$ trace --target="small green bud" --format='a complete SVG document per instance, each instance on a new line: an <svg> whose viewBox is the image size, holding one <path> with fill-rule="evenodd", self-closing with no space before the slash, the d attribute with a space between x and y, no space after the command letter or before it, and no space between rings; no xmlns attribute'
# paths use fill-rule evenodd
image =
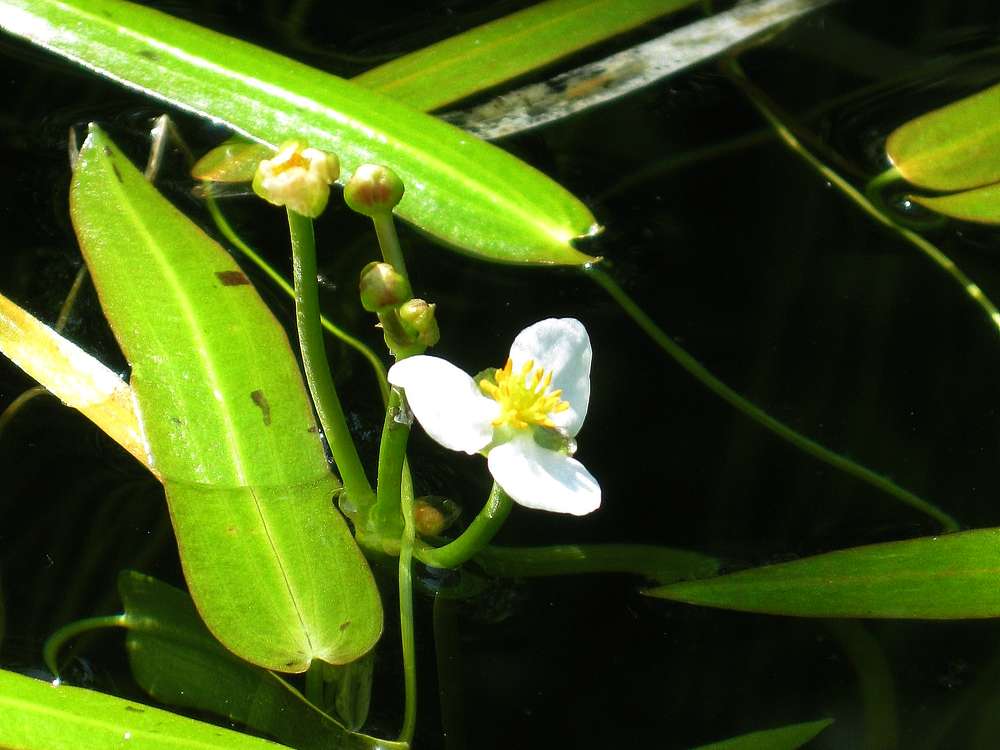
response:
<svg viewBox="0 0 1000 750"><path fill-rule="evenodd" d="M339 160L336 155L310 148L300 141L290 141L282 145L275 157L260 162L253 178L252 187L255 193L272 204L285 207L307 217L316 218L322 213L328 201L331 184L337 180L340 170Z"/></svg>
<svg viewBox="0 0 1000 750"><path fill-rule="evenodd" d="M367 311L376 313L385 311L389 308L393 308L412 298L412 292L407 280L388 263L373 261L365 266L361 273L359 287L362 305Z"/></svg>
<svg viewBox="0 0 1000 750"><path fill-rule="evenodd" d="M390 212L401 200L405 189L399 177L390 169L381 165L365 164L358 167L344 188L344 200L352 210L370 217Z"/></svg>
<svg viewBox="0 0 1000 750"><path fill-rule="evenodd" d="M399 318L403 328L410 337L425 346L433 346L438 342L440 335L435 313L435 305L418 298L403 303L398 309Z"/></svg>

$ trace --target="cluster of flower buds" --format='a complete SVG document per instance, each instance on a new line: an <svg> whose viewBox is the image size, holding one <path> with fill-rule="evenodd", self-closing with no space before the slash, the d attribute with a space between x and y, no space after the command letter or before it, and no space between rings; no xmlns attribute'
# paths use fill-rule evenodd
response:
<svg viewBox="0 0 1000 750"><path fill-rule="evenodd" d="M405 351L409 354L417 353L439 341L439 331L435 316L435 306L421 299L413 298L409 283L392 265L384 262L370 262L361 272L359 287L362 305L365 309L378 315L389 348L395 352Z"/></svg>

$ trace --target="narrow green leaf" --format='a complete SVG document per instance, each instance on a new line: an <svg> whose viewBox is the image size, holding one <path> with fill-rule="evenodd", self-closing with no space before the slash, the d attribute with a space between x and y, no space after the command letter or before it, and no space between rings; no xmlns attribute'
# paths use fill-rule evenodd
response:
<svg viewBox="0 0 1000 750"><path fill-rule="evenodd" d="M988 89L918 117L897 128L887 139L886 150L892 162L905 179L915 185L932 190L951 191L967 189L1000 181L1000 83Z"/></svg>
<svg viewBox="0 0 1000 750"><path fill-rule="evenodd" d="M593 260L572 247L572 240L599 230L592 215L582 203L550 179L509 154L427 114L420 113L385 96L268 51L123 0L0 0L0 28L157 98L228 125L241 134L274 147L294 136L340 156L344 180L362 163L371 162L389 165L399 174L408 190L395 212L440 241L483 258L512 263L583 264Z"/></svg>
<svg viewBox="0 0 1000 750"><path fill-rule="evenodd" d="M745 611L805 617L956 619L1000 617L1000 528L990 528L939 536L852 548L795 561L753 569L719 577L667 585L644 592L651 596L704 606Z"/></svg>
<svg viewBox="0 0 1000 750"><path fill-rule="evenodd" d="M191 600L186 594L153 578L126 570L119 577L119 589L126 611L124 626L129 630L126 644L134 677L141 687L159 701L170 705L208 711L266 733L300 750L367 750L375 748L401 748L405 746L351 732L307 702L303 696L273 673L237 659L214 639L199 618Z"/></svg>
<svg viewBox="0 0 1000 750"><path fill-rule="evenodd" d="M352 79L356 83L388 95L398 101L423 111L429 111L534 70L588 46L629 30L657 17L693 4L696 0L548 0L383 64Z"/></svg>
<svg viewBox="0 0 1000 750"><path fill-rule="evenodd" d="M1000 184L993 184L952 194L932 197L910 194L909 199L937 213L964 221L988 224L1000 224Z"/></svg>
<svg viewBox="0 0 1000 750"><path fill-rule="evenodd" d="M804 745L833 723L833 719L826 719L787 726L774 729L755 732L702 746L694 750L794 750Z"/></svg>
<svg viewBox="0 0 1000 750"><path fill-rule="evenodd" d="M304 671L314 657L333 664L351 661L370 649L381 633L381 606L370 570L331 499L339 484L330 473L297 363L284 332L230 256L163 198L98 128L92 128L76 162L70 198L73 222L106 315L132 368L131 383L154 466L163 480L186 579L204 621L216 637L239 656L258 665L282 671Z"/></svg>
<svg viewBox="0 0 1000 750"><path fill-rule="evenodd" d="M250 182L253 178L260 161L271 158L275 151L266 145L234 137L208 152L197 161L191 169L191 176L200 180L218 182Z"/></svg>
<svg viewBox="0 0 1000 750"><path fill-rule="evenodd" d="M285 746L177 715L152 707L89 690L63 685L58 686L0 669L0 747L18 750L101 750L132 747L148 750L274 750Z"/></svg>

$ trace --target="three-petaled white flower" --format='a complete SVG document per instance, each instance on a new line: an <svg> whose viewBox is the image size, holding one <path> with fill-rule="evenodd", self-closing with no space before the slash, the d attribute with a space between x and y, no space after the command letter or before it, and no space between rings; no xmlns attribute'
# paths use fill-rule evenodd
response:
<svg viewBox="0 0 1000 750"><path fill-rule="evenodd" d="M574 318L546 319L523 330L514 340L506 365L489 376L483 375L478 382L447 361L436 357L421 355L402 360L389 368L388 382L404 390L412 412L430 437L446 448L471 454L481 452L487 456L489 469L497 483L515 502L530 508L582 515L600 507L601 489L592 475L570 455L576 449L573 439L582 426L589 405L592 350L586 328Z"/></svg>

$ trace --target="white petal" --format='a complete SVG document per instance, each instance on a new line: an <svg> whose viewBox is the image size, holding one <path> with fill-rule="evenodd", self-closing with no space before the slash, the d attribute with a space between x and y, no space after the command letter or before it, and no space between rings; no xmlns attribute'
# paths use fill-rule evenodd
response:
<svg viewBox="0 0 1000 750"><path fill-rule="evenodd" d="M388 372L388 382L405 390L408 403L414 415L431 438L446 448L471 454L478 452L491 441L493 433L492 421L499 415L499 405L482 394L477 384L463 371L441 358L421 355L407 358L393 365Z"/></svg>
<svg viewBox="0 0 1000 750"><path fill-rule="evenodd" d="M601 502L601 490L596 480L579 461L560 453L543 448L535 443L529 433L489 450L488 459L489 469L495 480L514 501L528 508L580 515L589 513L597 509Z"/></svg>
<svg viewBox="0 0 1000 750"><path fill-rule="evenodd" d="M583 324L572 318L552 319L541 321L523 330L515 339L511 347L510 355L515 373L526 361L533 360L535 365L554 372L552 388L562 390L562 399L569 404L570 409L550 415L554 424L569 435L574 436L579 432L587 413L590 395L590 375L592 352L589 336Z"/></svg>

